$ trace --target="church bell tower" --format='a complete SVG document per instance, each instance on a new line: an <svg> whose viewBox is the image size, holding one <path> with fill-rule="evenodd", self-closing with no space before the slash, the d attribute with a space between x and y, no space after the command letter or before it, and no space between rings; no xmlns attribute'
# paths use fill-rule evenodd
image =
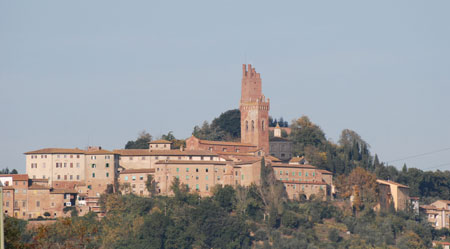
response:
<svg viewBox="0 0 450 249"><path fill-rule="evenodd" d="M243 71L241 91L240 109L241 115L241 142L256 145L259 149L263 149L265 153L269 153L268 113L270 108L270 100L265 98L265 97L262 93L262 86L260 74L255 71L250 64L247 67L244 63L243 67Z"/></svg>

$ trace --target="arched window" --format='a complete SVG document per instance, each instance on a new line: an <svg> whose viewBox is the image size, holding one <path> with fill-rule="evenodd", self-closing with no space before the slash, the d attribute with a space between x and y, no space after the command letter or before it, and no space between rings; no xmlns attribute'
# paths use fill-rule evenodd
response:
<svg viewBox="0 0 450 249"><path fill-rule="evenodd" d="M252 131L254 131L255 126L254 125L254 121L252 119Z"/></svg>
<svg viewBox="0 0 450 249"><path fill-rule="evenodd" d="M262 131L264 131L265 127L265 120L262 120Z"/></svg>
<svg viewBox="0 0 450 249"><path fill-rule="evenodd" d="M248 121L245 121L246 125L246 131L248 131Z"/></svg>

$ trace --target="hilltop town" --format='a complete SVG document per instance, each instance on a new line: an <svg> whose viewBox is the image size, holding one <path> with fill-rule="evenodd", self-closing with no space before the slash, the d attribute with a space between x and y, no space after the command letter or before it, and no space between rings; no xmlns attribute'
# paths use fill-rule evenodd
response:
<svg viewBox="0 0 450 249"><path fill-rule="evenodd" d="M424 215L431 229L450 229L450 201L436 199L428 203L420 203L421 197L416 190L410 191L410 186L389 179L388 167L379 162L377 156L374 162L364 142L356 142L357 135L346 131L351 138L349 144L344 143L340 149L351 148L344 153L350 157L340 169L334 164L319 163L331 158L331 148L322 147L329 152L305 150L302 154L298 153L298 142L293 137L303 125L288 127L270 126L270 100L262 92L262 77L251 64L242 66L241 96L239 104L240 120L240 141L220 141L208 140L192 135L180 146L173 148L173 141L161 139L148 142L148 147L139 149L105 149L100 146L90 146L84 149L74 148L38 148L24 153L26 158L26 174L0 174L0 181L3 187L3 215L39 224L43 221L50 222L84 216L88 217L95 216L98 222L117 214L118 207L108 202L112 196L125 196L154 200L180 199L181 191L185 196L185 204L170 204L175 206L192 205L188 198L214 199L222 191L239 192L254 188L263 206L251 207L246 203L245 212L260 212L252 222L266 221L274 228L281 226L298 229L303 224L314 224L311 217L299 222L293 210L289 211L294 218L286 218L282 211L295 203L305 203L329 210L343 210L358 217L362 212L400 213L407 215L412 220ZM333 217L335 228L329 230L327 240L337 244L345 240L351 241L351 234L358 234L350 229L351 225L339 230L339 222L345 218L333 216L337 211L328 211L332 214L321 214L319 219L321 223ZM387 239L385 245L400 243L398 239L409 240L413 237L421 245L431 244L431 240L424 242L410 234L399 234L397 238ZM267 236L257 228L253 233L253 240L262 244L269 243ZM233 215L238 212L230 207L238 202L233 198L221 202L221 208L231 208ZM308 119L298 119L311 129L304 133L312 134L318 130ZM153 206L150 213L167 212L167 202L165 207ZM250 242L242 238L237 247L252 246ZM435 245L447 246L446 242L434 241ZM368 241L358 237L363 248ZM249 193L245 192L245 196L241 198L242 203ZM282 218L270 220L278 215ZM348 246L342 248L358 248Z"/></svg>

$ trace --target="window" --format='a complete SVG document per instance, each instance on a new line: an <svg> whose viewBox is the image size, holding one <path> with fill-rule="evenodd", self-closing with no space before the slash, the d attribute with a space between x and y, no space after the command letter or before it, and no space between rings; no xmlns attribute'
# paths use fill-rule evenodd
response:
<svg viewBox="0 0 450 249"><path fill-rule="evenodd" d="M207 168L205 170L208 174L208 168Z"/></svg>
<svg viewBox="0 0 450 249"><path fill-rule="evenodd" d="M27 193L27 190L25 189L23 189L22 193L25 194Z"/></svg>
<svg viewBox="0 0 450 249"><path fill-rule="evenodd" d="M92 168L96 168L96 164L92 164L91 166Z"/></svg>
<svg viewBox="0 0 450 249"><path fill-rule="evenodd" d="M106 168L109 168L109 163L106 163Z"/></svg>
<svg viewBox="0 0 450 249"><path fill-rule="evenodd" d="M312 174L313 178L315 176L315 172L313 172Z"/></svg>
<svg viewBox="0 0 450 249"><path fill-rule="evenodd" d="M209 187L207 183L206 185L205 188L208 192L209 191Z"/></svg>
<svg viewBox="0 0 450 249"><path fill-rule="evenodd" d="M67 163L64 163L64 168L68 167L67 166Z"/></svg>
<svg viewBox="0 0 450 249"><path fill-rule="evenodd" d="M77 158L80 158L80 155L77 155Z"/></svg>
<svg viewBox="0 0 450 249"><path fill-rule="evenodd" d="M22 201L22 207L26 207L26 201Z"/></svg>
<svg viewBox="0 0 450 249"><path fill-rule="evenodd" d="M140 180L143 180L145 178L142 176L140 176Z"/></svg>
<svg viewBox="0 0 450 249"><path fill-rule="evenodd" d="M132 158L130 155L129 160L133 160L133 156Z"/></svg>
<svg viewBox="0 0 450 249"><path fill-rule="evenodd" d="M222 151L225 152L228 150L225 148L223 148Z"/></svg>
<svg viewBox="0 0 450 249"><path fill-rule="evenodd" d="M132 180L135 181L136 180L136 176L132 176Z"/></svg>
<svg viewBox="0 0 450 249"><path fill-rule="evenodd" d="M196 168L196 172L199 172L198 168Z"/></svg>
<svg viewBox="0 0 450 249"><path fill-rule="evenodd" d="M292 176L295 176L295 172L292 172Z"/></svg>
<svg viewBox="0 0 450 249"><path fill-rule="evenodd" d="M211 162L213 160L213 156L211 156L210 158Z"/></svg>
<svg viewBox="0 0 450 249"><path fill-rule="evenodd" d="M109 177L109 172L107 172L106 175L106 177Z"/></svg>
<svg viewBox="0 0 450 249"><path fill-rule="evenodd" d="M70 163L70 168L73 168L73 163Z"/></svg>
<svg viewBox="0 0 450 249"><path fill-rule="evenodd" d="M176 172L179 172L179 168L176 168Z"/></svg>
<svg viewBox="0 0 450 249"><path fill-rule="evenodd" d="M196 184L196 189L198 192L199 188L199 184Z"/></svg>
<svg viewBox="0 0 450 249"><path fill-rule="evenodd" d="M158 160L158 156L157 157L156 155L155 160Z"/></svg>
<svg viewBox="0 0 450 249"><path fill-rule="evenodd" d="M9 207L9 201L6 201L6 207Z"/></svg>
<svg viewBox="0 0 450 249"><path fill-rule="evenodd" d="M189 156L189 160L192 160L194 158L191 156Z"/></svg>
<svg viewBox="0 0 450 249"><path fill-rule="evenodd" d="M246 131L248 131L248 122L247 120L245 124L246 126Z"/></svg>
<svg viewBox="0 0 450 249"><path fill-rule="evenodd" d="M64 175L64 180L67 180L67 175Z"/></svg>
<svg viewBox="0 0 450 249"><path fill-rule="evenodd" d="M253 132L255 127L254 124L254 120L252 120L252 130Z"/></svg>
<svg viewBox="0 0 450 249"><path fill-rule="evenodd" d="M88 189L90 189L91 191L92 187L91 185L90 185L88 185Z"/></svg>
<svg viewBox="0 0 450 249"><path fill-rule="evenodd" d="M17 194L19 191L20 190L16 189L13 191Z"/></svg>
<svg viewBox="0 0 450 249"><path fill-rule="evenodd" d="M96 159L96 156L91 156L91 159L94 160Z"/></svg>
<svg viewBox="0 0 450 249"><path fill-rule="evenodd" d="M265 128L265 120L262 120L262 129L264 132Z"/></svg>
<svg viewBox="0 0 450 249"><path fill-rule="evenodd" d="M92 173L92 178L95 178L95 173Z"/></svg>
<svg viewBox="0 0 450 249"><path fill-rule="evenodd" d="M73 175L70 175L70 180L73 180Z"/></svg>
<svg viewBox="0 0 450 249"><path fill-rule="evenodd" d="M40 207L40 201L36 201L36 207Z"/></svg>
<svg viewBox="0 0 450 249"><path fill-rule="evenodd" d="M45 179L46 179L46 176L44 174L42 178Z"/></svg>
<svg viewBox="0 0 450 249"><path fill-rule="evenodd" d="M124 179L126 181L128 181L128 176L125 176Z"/></svg>
<svg viewBox="0 0 450 249"><path fill-rule="evenodd" d="M197 174L196 179L197 181L199 178Z"/></svg>
<svg viewBox="0 0 450 249"><path fill-rule="evenodd" d="M208 180L208 175L206 175L205 179Z"/></svg>
<svg viewBox="0 0 450 249"><path fill-rule="evenodd" d="M14 185L18 185L18 182L16 181L15 180Z"/></svg>
<svg viewBox="0 0 450 249"><path fill-rule="evenodd" d="M61 176L60 178L60 175L57 175L57 179L60 180Z"/></svg>
<svg viewBox="0 0 450 249"><path fill-rule="evenodd" d="M187 174L186 176L186 180L189 180L189 176Z"/></svg>
<svg viewBox="0 0 450 249"><path fill-rule="evenodd" d="M80 180L80 175L77 175L76 178L78 180Z"/></svg>
<svg viewBox="0 0 450 249"><path fill-rule="evenodd" d="M241 180L244 180L244 175L241 175Z"/></svg>
<svg viewBox="0 0 450 249"><path fill-rule="evenodd" d="M217 176L217 180L221 181L220 180L220 176Z"/></svg>
<svg viewBox="0 0 450 249"><path fill-rule="evenodd" d="M110 155L105 155L105 159L110 159ZM145 157L142 158L145 159Z"/></svg>
<svg viewBox="0 0 450 249"><path fill-rule="evenodd" d="M144 156L140 159L142 160L145 160L146 158Z"/></svg>
<svg viewBox="0 0 450 249"><path fill-rule="evenodd" d="M283 173L283 171L280 170L279 173L281 176Z"/></svg>
<svg viewBox="0 0 450 249"><path fill-rule="evenodd" d="M213 147L209 147L209 151L212 151L213 149Z"/></svg>
<svg viewBox="0 0 450 249"><path fill-rule="evenodd" d="M302 174L303 173L299 172L298 175L301 176Z"/></svg>
<svg viewBox="0 0 450 249"><path fill-rule="evenodd" d="M189 168L186 168L186 172L189 172Z"/></svg>
<svg viewBox="0 0 450 249"><path fill-rule="evenodd" d="M201 160L204 160L204 158L205 157L201 156Z"/></svg>
<svg viewBox="0 0 450 249"><path fill-rule="evenodd" d="M80 168L80 163L76 163L76 167L79 168Z"/></svg>
<svg viewBox="0 0 450 249"><path fill-rule="evenodd" d="M306 178L308 176L308 172L306 172L305 174Z"/></svg>

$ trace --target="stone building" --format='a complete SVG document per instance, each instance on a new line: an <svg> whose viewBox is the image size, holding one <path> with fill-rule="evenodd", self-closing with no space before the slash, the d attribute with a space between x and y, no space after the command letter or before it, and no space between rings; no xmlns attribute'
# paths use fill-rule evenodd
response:
<svg viewBox="0 0 450 249"><path fill-rule="evenodd" d="M270 155L271 155L280 159L283 161L289 161L292 157L292 150L293 150L291 141L287 139L282 137L281 127L277 124L277 125L273 131L274 132L274 136L270 138L269 145L270 143Z"/></svg>
<svg viewBox="0 0 450 249"><path fill-rule="evenodd" d="M450 201L448 200L438 200L428 205L421 205L420 208L420 212L424 213L427 217L428 223L429 221L434 228L439 229L445 228L450 229Z"/></svg>
<svg viewBox="0 0 450 249"><path fill-rule="evenodd" d="M378 186L379 190L379 208L383 210L388 210L389 206L393 204L395 210L405 210L410 203L409 192L409 187L395 182L377 179Z"/></svg>

